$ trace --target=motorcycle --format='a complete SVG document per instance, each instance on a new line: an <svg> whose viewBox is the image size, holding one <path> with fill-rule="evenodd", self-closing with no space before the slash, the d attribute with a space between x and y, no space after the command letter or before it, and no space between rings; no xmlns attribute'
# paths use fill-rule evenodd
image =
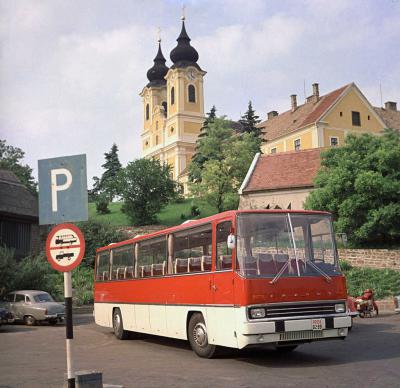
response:
<svg viewBox="0 0 400 388"><path fill-rule="evenodd" d="M379 310L377 305L374 299L374 294L373 290L369 289L366 289L361 296L355 298L354 303L359 316L362 318L367 317L371 317L375 315L379 315Z"/></svg>

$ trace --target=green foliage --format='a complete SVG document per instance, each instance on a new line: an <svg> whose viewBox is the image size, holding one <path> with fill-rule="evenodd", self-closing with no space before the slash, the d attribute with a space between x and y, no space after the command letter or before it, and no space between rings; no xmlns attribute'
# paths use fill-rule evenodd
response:
<svg viewBox="0 0 400 388"><path fill-rule="evenodd" d="M201 182L201 172L204 166L204 163L208 160L206 155L203 154L201 148L201 141L204 137L208 136L209 125L215 120L216 116L216 108L214 104L209 113L206 114L206 118L201 129L197 140L196 141L195 152L191 160L189 167L189 182Z"/></svg>
<svg viewBox="0 0 400 388"><path fill-rule="evenodd" d="M29 191L35 195L37 195L37 184L34 179L32 175L32 169L28 165L24 165L20 162L24 157L25 153L22 149L8 145L7 145L5 140L0 140L0 168L12 171L18 178L21 182L23 184L27 187Z"/></svg>
<svg viewBox="0 0 400 388"><path fill-rule="evenodd" d="M230 126L230 122L222 118L216 118L209 126L207 136L202 138L199 142L199 151L204 155L207 160L204 164L200 173L201 179L195 181L189 186L192 193L203 201L211 204L220 212L226 210L237 208L239 200L238 190L259 147L257 138L252 133L248 133L233 135L234 131Z"/></svg>
<svg viewBox="0 0 400 388"><path fill-rule="evenodd" d="M128 237L125 233L117 229L118 228L107 223L94 220L90 220L88 222L84 222L76 224L81 230L84 236L85 242L85 255L83 260L86 265L93 267L96 249L107 245L111 243L115 243L127 239Z"/></svg>
<svg viewBox="0 0 400 388"><path fill-rule="evenodd" d="M111 148L109 152L104 153L105 158L105 162L102 166L105 170L100 179L97 177L93 177L94 184L92 189L89 194L90 200L98 201L97 197L102 195L106 197L110 203L114 198L120 194L120 189L118 181L118 176L120 171L122 167L118 157L118 146L114 143Z"/></svg>
<svg viewBox="0 0 400 388"><path fill-rule="evenodd" d="M72 286L74 290L73 301L75 305L84 305L93 303L94 299L94 291L93 287L94 279L94 269L83 265L81 265L74 270L72 274Z"/></svg>
<svg viewBox="0 0 400 388"><path fill-rule="evenodd" d="M258 152L260 152L261 140L260 136L261 134L261 129L257 128L257 124L261 121L252 106L252 102L250 101L249 100L248 107L248 108L246 112L241 118L238 123L240 123L242 128L241 131L242 132L253 134L258 141Z"/></svg>
<svg viewBox="0 0 400 388"><path fill-rule="evenodd" d="M341 268L346 277L348 292L348 294L355 297L361 295L365 289L369 288L374 290L376 300L377 299L381 299L386 297L400 294L400 272L389 269L377 269L353 267L346 262L341 261Z"/></svg>
<svg viewBox="0 0 400 388"><path fill-rule="evenodd" d="M0 296L13 289L14 287L16 269L17 265L14 256L14 250L0 245Z"/></svg>
<svg viewBox="0 0 400 388"><path fill-rule="evenodd" d="M365 134L359 136L349 135L343 147L333 148L323 153L322 167L315 180L316 189L310 194L305 203L305 209L325 210L332 212L335 218L335 228L337 232L348 234L350 246L385 246L396 245L400 240L400 135L398 131L386 130L382 137Z"/></svg>
<svg viewBox="0 0 400 388"><path fill-rule="evenodd" d="M170 167L166 164L161 164L158 160L146 159L142 158L129 163L121 172L120 177L120 181L124 183L121 186L121 193L124 203L123 207L124 211L134 225L147 225L157 222L157 214L168 202L176 197L178 190L178 185L174 182L170 176Z"/></svg>
<svg viewBox="0 0 400 388"><path fill-rule="evenodd" d="M110 211L108 207L109 203L108 197L106 195L102 194L100 194L96 199L95 204L96 202L96 210L98 214L106 214L110 213Z"/></svg>

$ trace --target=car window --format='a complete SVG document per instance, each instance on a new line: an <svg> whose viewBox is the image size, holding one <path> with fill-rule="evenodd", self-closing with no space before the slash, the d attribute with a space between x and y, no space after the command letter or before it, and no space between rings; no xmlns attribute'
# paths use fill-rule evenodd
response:
<svg viewBox="0 0 400 388"><path fill-rule="evenodd" d="M47 293L43 293L34 296L34 300L38 303L43 302L51 302L53 301L52 297L48 294Z"/></svg>
<svg viewBox="0 0 400 388"><path fill-rule="evenodd" d="M23 294L16 294L15 302L25 302L25 295Z"/></svg>
<svg viewBox="0 0 400 388"><path fill-rule="evenodd" d="M24 300L28 303L32 302L31 301L29 296L28 295L24 296L26 297L26 300Z"/></svg>

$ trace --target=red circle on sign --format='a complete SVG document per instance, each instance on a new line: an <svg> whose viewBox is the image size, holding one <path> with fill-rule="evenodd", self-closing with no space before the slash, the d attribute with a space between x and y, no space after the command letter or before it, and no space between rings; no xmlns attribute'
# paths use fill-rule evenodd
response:
<svg viewBox="0 0 400 388"><path fill-rule="evenodd" d="M85 251L85 243L83 235L80 229L76 226L72 224L68 223L63 223L65 224L60 224L53 228L49 234L46 241L46 253L47 259L53 268L61 272L69 272L80 264L84 255ZM72 232L71 237L75 233L79 240L79 245L71 246L62 246L58 248L51 245L53 239L57 232L62 230L68 230ZM80 250L72 263L68 265L60 265L57 261L52 255L51 251L57 249L70 249L72 247Z"/></svg>

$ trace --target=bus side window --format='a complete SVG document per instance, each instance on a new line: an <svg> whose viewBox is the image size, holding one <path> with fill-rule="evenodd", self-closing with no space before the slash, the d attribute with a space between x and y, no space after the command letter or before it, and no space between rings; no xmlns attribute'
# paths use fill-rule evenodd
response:
<svg viewBox="0 0 400 388"><path fill-rule="evenodd" d="M232 269L232 250L228 248L227 243L227 239L232 229L232 221L226 221L217 225L216 230L216 270L223 270Z"/></svg>
<svg viewBox="0 0 400 388"><path fill-rule="evenodd" d="M137 260L137 274L138 278L145 277L164 276L167 272L167 238L165 235L160 237L156 237L148 240L145 240L139 243L139 252Z"/></svg>
<svg viewBox="0 0 400 388"><path fill-rule="evenodd" d="M128 245L114 249L113 248L112 263L112 280L121 280L133 278L134 272L134 245Z"/></svg>
<svg viewBox="0 0 400 388"><path fill-rule="evenodd" d="M104 251L106 252L102 252L97 256L96 277L96 281L102 281L109 280L110 256L110 251Z"/></svg>
<svg viewBox="0 0 400 388"><path fill-rule="evenodd" d="M210 224L200 226L180 232L177 232L174 236L174 246L173 265L174 273L203 272L211 270L211 257L212 235L212 228Z"/></svg>

